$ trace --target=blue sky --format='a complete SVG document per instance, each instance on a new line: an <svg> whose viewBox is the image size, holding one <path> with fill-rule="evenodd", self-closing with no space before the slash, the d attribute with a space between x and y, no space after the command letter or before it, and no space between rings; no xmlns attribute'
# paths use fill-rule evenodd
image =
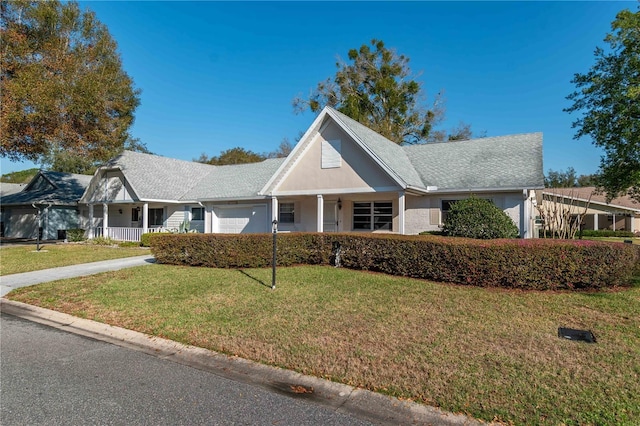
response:
<svg viewBox="0 0 640 426"><path fill-rule="evenodd" d="M275 150L285 136L291 141L316 118L310 111L296 116L290 103L296 95L306 96L321 81L335 74L337 57L347 58L347 51L377 38L411 59L409 65L423 85L429 102L442 90L447 102L447 120L440 126L448 130L462 120L472 125L473 130L492 136L541 131L544 135L544 170L563 170L571 166L580 174L596 173L601 153L588 139L574 140L571 125L578 115L562 112L570 104L565 97L575 89L570 81L576 72L586 72L593 64L595 46L605 47L603 40L617 12L625 8L636 10L637 2L249 2L87 1L79 4L94 11L118 43L124 67L142 93L132 132L156 154L190 161L203 153L211 156L238 146L260 153ZM12 163L2 158L2 174L34 166L30 163Z"/></svg>

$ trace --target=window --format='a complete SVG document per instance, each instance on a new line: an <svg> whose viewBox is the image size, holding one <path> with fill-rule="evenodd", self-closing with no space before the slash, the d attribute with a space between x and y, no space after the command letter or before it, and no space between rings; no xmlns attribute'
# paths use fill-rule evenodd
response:
<svg viewBox="0 0 640 426"><path fill-rule="evenodd" d="M148 209L149 217L149 221L148 219L149 226L163 226L164 218L164 209L162 208L152 208Z"/></svg>
<svg viewBox="0 0 640 426"><path fill-rule="evenodd" d="M294 203L280 203L279 206L279 223L294 223Z"/></svg>
<svg viewBox="0 0 640 426"><path fill-rule="evenodd" d="M393 213L392 202L355 202L353 212L353 230L392 230Z"/></svg>
<svg viewBox="0 0 640 426"><path fill-rule="evenodd" d="M325 169L328 168L337 168L341 167L341 140L333 140L327 141L323 140L321 147L321 168Z"/></svg>
<svg viewBox="0 0 640 426"><path fill-rule="evenodd" d="M195 221L200 221L204 220L204 208L202 207L195 207L191 209L192 220Z"/></svg>
<svg viewBox="0 0 640 426"><path fill-rule="evenodd" d="M441 209L442 213L441 218L441 223L444 224L446 220L449 211L450 211L451 207L457 200L442 200L441 203Z"/></svg>
<svg viewBox="0 0 640 426"><path fill-rule="evenodd" d="M134 208L136 207L132 208L131 221L134 222L138 222L139 220L139 212L140 212L139 208Z"/></svg>

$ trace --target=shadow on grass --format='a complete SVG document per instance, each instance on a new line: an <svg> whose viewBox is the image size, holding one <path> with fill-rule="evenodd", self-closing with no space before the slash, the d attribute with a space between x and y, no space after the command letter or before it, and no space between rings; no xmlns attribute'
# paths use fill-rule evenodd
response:
<svg viewBox="0 0 640 426"><path fill-rule="evenodd" d="M271 289L271 284L268 284L257 278L252 276L244 271L245 270L238 270L240 273L253 280L262 285Z"/></svg>

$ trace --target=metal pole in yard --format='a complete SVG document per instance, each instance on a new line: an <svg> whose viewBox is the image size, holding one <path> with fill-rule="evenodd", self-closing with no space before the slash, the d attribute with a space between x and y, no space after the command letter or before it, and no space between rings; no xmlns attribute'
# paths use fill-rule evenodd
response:
<svg viewBox="0 0 640 426"><path fill-rule="evenodd" d="M277 244L276 240L277 232L277 226L278 222L275 218L272 223L273 245L272 271L272 284L271 288L274 289L276 288L276 262Z"/></svg>

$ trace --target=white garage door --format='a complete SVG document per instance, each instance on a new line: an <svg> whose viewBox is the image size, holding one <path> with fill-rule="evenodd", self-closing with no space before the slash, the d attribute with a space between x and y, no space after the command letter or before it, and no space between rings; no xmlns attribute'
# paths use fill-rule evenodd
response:
<svg viewBox="0 0 640 426"><path fill-rule="evenodd" d="M252 206L248 207L216 208L215 212L218 219L218 233L260 233L267 232L267 225L266 206Z"/></svg>
<svg viewBox="0 0 640 426"><path fill-rule="evenodd" d="M37 229L38 225L37 216L34 209L12 209L9 216L5 214L5 236L13 238L37 238Z"/></svg>

